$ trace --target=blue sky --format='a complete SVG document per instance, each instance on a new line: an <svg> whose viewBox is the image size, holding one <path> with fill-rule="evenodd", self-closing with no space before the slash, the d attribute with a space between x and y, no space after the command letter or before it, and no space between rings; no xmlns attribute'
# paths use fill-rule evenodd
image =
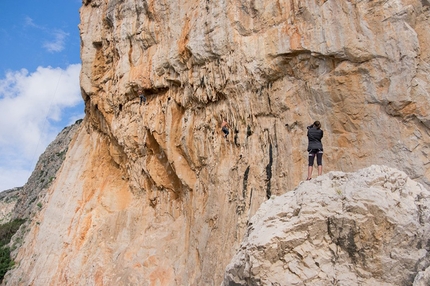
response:
<svg viewBox="0 0 430 286"><path fill-rule="evenodd" d="M62 129L84 116L84 105L80 93L79 80L80 64L79 9L82 4L81 0L23 0L18 3L13 1L0 1L0 158L0 191L24 185L33 170L38 158L48 145Z"/></svg>

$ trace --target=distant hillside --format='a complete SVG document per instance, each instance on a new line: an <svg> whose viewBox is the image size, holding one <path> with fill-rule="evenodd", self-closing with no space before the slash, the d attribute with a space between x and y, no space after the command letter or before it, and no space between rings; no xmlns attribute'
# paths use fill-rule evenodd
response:
<svg viewBox="0 0 430 286"><path fill-rule="evenodd" d="M78 120L72 125L64 128L48 146L43 154L39 158L34 170L26 183L23 187L17 187L0 193L0 223L4 223L16 218L25 219L31 219L33 213L37 211L44 202L44 198L46 194L47 189L56 178L56 174L63 162L71 140L80 126L82 120Z"/></svg>
<svg viewBox="0 0 430 286"><path fill-rule="evenodd" d="M82 120L78 120L74 124L63 129L57 136L53 142L49 144L44 153L40 156L35 168L27 182L23 187L17 187L0 193L0 282L2 281L5 274L14 264L14 258L25 237L29 230L29 226L38 213L42 208L46 201L46 196L48 189L56 178L56 175L64 160L70 143L81 124Z"/></svg>

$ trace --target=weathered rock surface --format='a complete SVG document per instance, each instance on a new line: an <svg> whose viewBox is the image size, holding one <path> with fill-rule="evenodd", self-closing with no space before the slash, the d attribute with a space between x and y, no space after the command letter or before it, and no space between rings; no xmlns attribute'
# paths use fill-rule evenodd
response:
<svg viewBox="0 0 430 286"><path fill-rule="evenodd" d="M353 171L373 164L383 164L404 171L414 179L430 187L429 155L430 151L430 55L429 2L424 0L344 1L250 1L240 0L224 1L84 0L81 15L82 62L81 85L86 107L86 118L48 195L47 200L18 255L19 265L8 277L7 283L43 285L110 285L114 284L155 285L219 285L223 280L223 273L245 231L248 220L268 197L285 193L306 177L306 125L319 119L326 134L323 139L325 170ZM220 131L221 117L226 117L232 128L229 141L224 140ZM148 105L139 105L138 88L142 88L148 100Z"/></svg>
<svg viewBox="0 0 430 286"><path fill-rule="evenodd" d="M414 280L413 286L425 286L430 285L430 267L429 267L424 271L420 271L417 275Z"/></svg>
<svg viewBox="0 0 430 286"><path fill-rule="evenodd" d="M264 203L250 221L246 236L234 258L227 268L223 285L396 285L411 285L416 280L414 285L428 285L428 274L430 262L430 192L420 184L412 180L403 172L383 166L375 165L355 173L333 172L308 182L303 183L293 191L278 197L273 197Z"/></svg>
<svg viewBox="0 0 430 286"><path fill-rule="evenodd" d="M412 178L430 186L429 158L430 154L430 39L430 12L428 1L411 0L369 1L206 1L112 1L87 0L81 10L82 57L83 65L81 82L87 104L87 113L93 127L109 136L113 156L130 178L130 185L136 189L147 188L150 180L158 187L171 189L172 176L154 175L157 163L145 150L144 144L161 148L179 183L185 188L196 189L196 184L208 188L211 176L225 181L242 181L249 166L248 178L255 182L255 188L278 194L293 188L304 178L303 167L306 163L306 148L305 127L315 120L320 120L326 135L324 139L326 169L352 171L377 163L403 170ZM222 116L226 117L233 127L231 142L227 144L221 141L219 126ZM148 106L139 106L137 88L142 88L148 98ZM225 172L223 163L217 165L219 158L238 168L231 172ZM143 167L148 179L137 179ZM234 188L233 193L240 192L242 188Z"/></svg>

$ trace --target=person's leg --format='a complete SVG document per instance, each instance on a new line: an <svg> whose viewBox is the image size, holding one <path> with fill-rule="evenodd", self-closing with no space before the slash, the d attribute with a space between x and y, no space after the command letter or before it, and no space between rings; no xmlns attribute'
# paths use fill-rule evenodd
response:
<svg viewBox="0 0 430 286"><path fill-rule="evenodd" d="M312 176L313 166L308 166L308 173L307 180L310 180Z"/></svg>
<svg viewBox="0 0 430 286"><path fill-rule="evenodd" d="M310 180L312 176L314 160L315 156L315 154L312 149L309 153L308 171L307 181L308 180Z"/></svg>
<svg viewBox="0 0 430 286"><path fill-rule="evenodd" d="M318 176L322 175L322 160L323 152L321 151L320 150L317 154L317 158L318 172Z"/></svg>

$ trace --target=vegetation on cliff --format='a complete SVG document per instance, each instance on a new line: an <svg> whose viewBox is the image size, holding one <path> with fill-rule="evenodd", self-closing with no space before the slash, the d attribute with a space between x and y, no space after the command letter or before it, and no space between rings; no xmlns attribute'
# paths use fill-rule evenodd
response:
<svg viewBox="0 0 430 286"><path fill-rule="evenodd" d="M11 251L8 245L10 242L13 235L17 232L19 228L25 221L25 219L15 219L11 221L0 225L0 282L2 282L3 278L7 271L13 268L14 262L11 258L10 253Z"/></svg>

